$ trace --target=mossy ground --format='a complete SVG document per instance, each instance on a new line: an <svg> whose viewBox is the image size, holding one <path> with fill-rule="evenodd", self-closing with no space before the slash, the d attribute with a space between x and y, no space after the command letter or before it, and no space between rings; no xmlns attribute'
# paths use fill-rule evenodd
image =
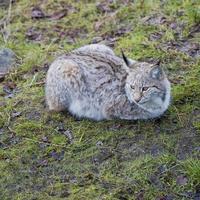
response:
<svg viewBox="0 0 200 200"><path fill-rule="evenodd" d="M0 16L6 24L1 25L0 43L2 47L7 47L15 51L18 57L18 67L9 74L1 84L0 101L0 199L63 199L80 200L89 199L121 200L132 199L143 200L196 199L200 199L200 75L200 57L199 50L195 45L200 42L200 12L199 1L176 0L160 1L114 1L89 1L35 0L31 1L23 0L16 0L10 9L0 9ZM86 119L78 120L67 113L49 113L45 107L44 88L43 84L48 66L55 57L70 50L96 40L100 36L108 43L113 45L116 53L120 55L120 48L123 48L127 55L133 59L150 61L160 59L162 65L167 72L172 83L172 95L173 99L169 110L159 119L148 121L130 121L118 120L95 122ZM54 19L50 18L32 19L31 15L33 7L40 7L47 16L67 8L67 15L63 17L54 14Z"/></svg>

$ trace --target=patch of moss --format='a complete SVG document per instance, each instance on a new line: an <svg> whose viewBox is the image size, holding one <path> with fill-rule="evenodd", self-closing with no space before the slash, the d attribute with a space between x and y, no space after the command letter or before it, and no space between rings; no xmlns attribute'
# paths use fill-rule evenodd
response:
<svg viewBox="0 0 200 200"><path fill-rule="evenodd" d="M186 175L190 178L190 182L195 186L199 186L200 184L200 161L197 159L186 159L188 160L184 161L183 166L186 171L185 170Z"/></svg>

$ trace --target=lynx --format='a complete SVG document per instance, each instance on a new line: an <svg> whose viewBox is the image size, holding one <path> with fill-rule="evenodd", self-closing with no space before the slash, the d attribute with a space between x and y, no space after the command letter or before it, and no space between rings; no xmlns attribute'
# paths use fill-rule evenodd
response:
<svg viewBox="0 0 200 200"><path fill-rule="evenodd" d="M95 120L111 119L116 118L131 120L155 118L161 116L167 109L170 103L170 83L167 78L166 75L159 65L150 64L145 62L138 62L128 58L122 53L122 58L115 55L115 53L107 46L99 44L93 44L84 46L58 58L52 63L48 71L46 81L46 101L50 110L59 111L67 110L73 115L79 118L89 118Z"/></svg>

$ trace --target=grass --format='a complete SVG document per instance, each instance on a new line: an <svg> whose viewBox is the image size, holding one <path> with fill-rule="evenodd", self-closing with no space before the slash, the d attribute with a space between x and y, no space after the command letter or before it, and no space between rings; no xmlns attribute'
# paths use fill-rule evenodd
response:
<svg viewBox="0 0 200 200"><path fill-rule="evenodd" d="M8 20L5 27L1 25L0 46L12 49L18 57L17 66L1 83L0 90L0 124L0 199L40 199L103 199L107 200L146 199L193 199L199 195L200 181L200 164L199 160L200 142L200 73L199 69L200 61L197 49L193 48L192 44L200 42L198 29L199 17L199 1L171 1L160 2L156 0L148 1L127 1L128 3L119 0L109 4L107 1L101 1L99 6L97 1L60 1L40 1L36 0L29 2L25 0L17 0L11 5L11 10L0 8L0 17ZM95 38L99 36L114 48L115 52L119 55L122 47L128 56L134 59L147 61L159 59L167 72L172 85L172 103L169 109L160 119L145 121L132 121L118 120L95 122L86 119L79 121L67 113L49 113L45 106L44 82L48 65L58 56L73 49L92 42ZM38 5L46 15L51 15L56 12L60 12L65 7L68 11L65 17L55 20L49 18L31 19L32 8ZM4 87L9 87L9 82L17 86L10 89L12 94L9 99ZM26 33L32 29L34 30L31 36ZM188 45L192 45L188 49L183 47Z"/></svg>

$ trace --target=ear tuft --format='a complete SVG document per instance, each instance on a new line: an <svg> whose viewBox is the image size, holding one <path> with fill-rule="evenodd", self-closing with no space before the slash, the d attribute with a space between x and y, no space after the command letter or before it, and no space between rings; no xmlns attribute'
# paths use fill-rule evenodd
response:
<svg viewBox="0 0 200 200"><path fill-rule="evenodd" d="M151 73L151 77L154 79L161 80L163 77L163 70L158 66L157 66L153 68L150 73Z"/></svg>
<svg viewBox="0 0 200 200"><path fill-rule="evenodd" d="M122 56L124 61L128 67L130 66L130 62L129 61L125 55L122 49L121 50Z"/></svg>

